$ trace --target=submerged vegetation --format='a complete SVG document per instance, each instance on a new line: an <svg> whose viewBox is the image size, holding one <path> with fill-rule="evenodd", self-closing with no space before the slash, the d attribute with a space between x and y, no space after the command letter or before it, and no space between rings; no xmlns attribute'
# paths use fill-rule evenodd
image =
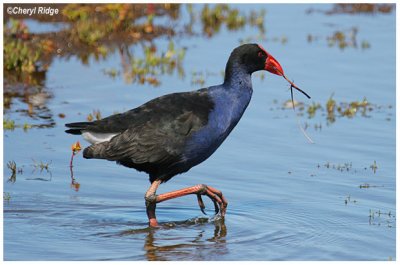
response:
<svg viewBox="0 0 400 265"><path fill-rule="evenodd" d="M358 202L355 198L354 200L349 194L348 196L346 196L344 201L345 205L347 205L351 203L356 204Z"/></svg>
<svg viewBox="0 0 400 265"><path fill-rule="evenodd" d="M359 29L356 27L351 27L350 29L340 30L336 30L332 33L326 37L326 42L327 40L328 47L337 47L342 50L348 48L352 48L356 49L361 48L362 50L371 48L371 44L366 40L359 41L357 36L358 36ZM307 41L310 43L319 41L322 37L317 35L307 34Z"/></svg>
<svg viewBox="0 0 400 265"><path fill-rule="evenodd" d="M3 201L9 202L11 200L11 196L9 192L4 192L3 190Z"/></svg>
<svg viewBox="0 0 400 265"><path fill-rule="evenodd" d="M248 15L242 14L239 10L235 8L231 8L228 4L218 4L210 7L207 3L201 11L201 20L203 27L203 32L206 36L210 37L219 32L222 25L226 25L227 30L237 30L243 28L246 24L257 27L259 30L260 34L265 34L264 17L266 15L266 11L263 9L259 11L251 11Z"/></svg>
<svg viewBox="0 0 400 265"><path fill-rule="evenodd" d="M15 128L15 121L13 120L7 119L9 118L4 117L3 122L3 129L6 130L14 130Z"/></svg>
<svg viewBox="0 0 400 265"><path fill-rule="evenodd" d="M178 17L179 5L165 4L143 4L139 5L123 4L85 5L73 4L59 5L62 14L53 18L49 15L48 20L58 20L53 22L63 23L69 26L64 27L56 32L31 33L23 20L17 20L8 17L5 23L5 70L23 73L32 73L46 70L54 57L63 57L68 58L75 55L84 64L88 64L91 57L97 61L105 59L111 54L117 51L123 52L131 44L150 42L154 39L161 36L174 36L173 28L152 22L154 17L169 17L172 21ZM44 17L32 17L43 22ZM143 18L148 18L143 21L137 22Z"/></svg>
<svg viewBox="0 0 400 265"><path fill-rule="evenodd" d="M356 38L357 38L358 28L354 27L353 27L348 30L339 31L335 31L332 35L327 37L328 45L330 47L337 46L341 49L343 49L349 47L357 48L358 46ZM364 45L361 47L365 48L369 47L369 45Z"/></svg>
<svg viewBox="0 0 400 265"><path fill-rule="evenodd" d="M389 228L392 228L396 226L396 218L395 214L390 211L372 210L371 208L369 211L369 225L379 225L377 226L385 225Z"/></svg>
<svg viewBox="0 0 400 265"><path fill-rule="evenodd" d="M34 127L41 127L41 126L29 124L25 122L24 124L19 124L17 125L14 120L12 120L6 117L4 117L3 122L3 129L5 130L9 130L13 131L16 128L22 128L25 132Z"/></svg>
<svg viewBox="0 0 400 265"><path fill-rule="evenodd" d="M395 9L395 5L393 4L386 4L364 3L349 3L347 4L341 3L337 4L334 4L332 9L326 12L326 14L330 15L335 14L363 14L390 13Z"/></svg>
<svg viewBox="0 0 400 265"><path fill-rule="evenodd" d="M8 182L15 183L16 181L17 169L16 162L14 161L10 161L7 163L7 167L11 170L11 176L9 177Z"/></svg>
<svg viewBox="0 0 400 265"><path fill-rule="evenodd" d="M295 101L295 105L298 116L305 116L308 118L305 122L305 129L312 127L319 132L322 127L321 118L326 121L326 125L331 125L336 122L340 118L346 118L351 119L360 116L366 118L370 118L374 111L378 113L383 113L387 115L386 121L391 121L390 116L392 107L391 105L383 106L371 103L365 97L361 100L357 100L349 102L339 102L335 99L333 94L324 102L312 102L308 104L303 102ZM276 106L270 108L271 111L282 110L287 110L292 108L292 103L290 100L280 103L275 99L272 103ZM313 127L309 124L312 120L317 120Z"/></svg>
<svg viewBox="0 0 400 265"><path fill-rule="evenodd" d="M374 161L374 162L370 167L374 173L375 174L378 168L377 163L376 165L376 161Z"/></svg>
<svg viewBox="0 0 400 265"><path fill-rule="evenodd" d="M45 48L45 42L29 33L29 29L23 21L15 20L10 20L10 23L7 23L4 28L4 57L3 61L5 70L16 70L22 72L32 73L38 71L41 65L39 59L42 55ZM41 66L46 67L45 64Z"/></svg>
<svg viewBox="0 0 400 265"><path fill-rule="evenodd" d="M379 14L388 14L395 10L396 5L391 3L339 3L332 5L332 8L327 10L314 9L310 9L306 12L310 14L316 12L323 13L327 15L332 15L351 14L349 15L364 14L370 15Z"/></svg>
<svg viewBox="0 0 400 265"><path fill-rule="evenodd" d="M339 15L343 14L354 15L365 14L369 15L382 14L388 14L395 10L396 6L395 4L387 4L365 3L339 3L337 4L333 4L331 9L327 10L315 9L312 8L306 11L310 14L317 12L318 13L322 13L326 15ZM324 37L318 35L308 34L307 37L307 41L310 43L318 41L325 38L329 47L337 47L343 50L347 48L355 48L368 49L372 46L368 40L363 40L359 41L357 36L359 31L358 27L354 26L348 29L336 30L329 35ZM331 27L335 25L330 24Z"/></svg>
<svg viewBox="0 0 400 265"><path fill-rule="evenodd" d="M182 63L185 56L185 49L176 49L174 42L170 41L167 50L158 54L156 45L142 47L144 56L143 58L132 57L130 53L123 54L130 63L131 64L126 65L124 71L124 80L128 83L136 83L143 84L147 83L154 86L160 85L160 81L157 76L165 74L173 74L176 70L181 78L184 74Z"/></svg>
<svg viewBox="0 0 400 265"><path fill-rule="evenodd" d="M101 117L101 113L100 110L93 110L92 113L89 113L86 118L88 122L89 121L90 122L94 120L95 118L95 120L99 120L103 117Z"/></svg>
<svg viewBox="0 0 400 265"><path fill-rule="evenodd" d="M51 162L47 163L42 161L38 162L37 162L33 159L34 164L30 165L33 167L32 174L35 174L38 169L41 175L44 171L50 175L50 179L45 179L40 177L32 178L27 178L27 180L41 180L50 181L52 177L52 174L50 170L50 166ZM17 166L16 162L12 160L7 163L7 167L11 172L11 174L7 181L9 183L15 183L17 179L17 174L22 175L23 173L23 169L24 165L21 167L17 167Z"/></svg>
<svg viewBox="0 0 400 265"><path fill-rule="evenodd" d="M46 163L42 161L38 162L34 160L33 159L34 165L33 163L34 170L39 169L41 174L44 170L47 172L51 174L50 169L49 171L49 167L51 163L51 161Z"/></svg>
<svg viewBox="0 0 400 265"><path fill-rule="evenodd" d="M359 187L361 189L366 189L380 187L384 187L383 185L377 186L379 185L371 185L368 183L362 183L364 184L360 184Z"/></svg>
<svg viewBox="0 0 400 265"><path fill-rule="evenodd" d="M335 169L342 172L347 171L347 172L351 170L352 168L352 162L346 162L343 164L340 163L336 164L328 162L327 162L322 166L328 169L331 168L331 169ZM318 163L317 168L321 168L320 163L319 165Z"/></svg>

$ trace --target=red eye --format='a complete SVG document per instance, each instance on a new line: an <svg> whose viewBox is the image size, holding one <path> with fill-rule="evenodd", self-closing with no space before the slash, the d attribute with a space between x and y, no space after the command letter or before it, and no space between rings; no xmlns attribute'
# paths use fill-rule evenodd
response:
<svg viewBox="0 0 400 265"><path fill-rule="evenodd" d="M263 57L264 56L262 52L260 50L258 53L258 57Z"/></svg>

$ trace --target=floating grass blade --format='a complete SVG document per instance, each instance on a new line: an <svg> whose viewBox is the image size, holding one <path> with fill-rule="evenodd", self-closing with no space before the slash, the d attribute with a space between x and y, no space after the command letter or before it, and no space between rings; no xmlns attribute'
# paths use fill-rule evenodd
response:
<svg viewBox="0 0 400 265"><path fill-rule="evenodd" d="M307 134L303 128L300 123L300 121L296 113L295 108L293 92L293 88L295 88L299 90L301 92L306 96L309 98L311 97L306 93L296 86L294 86L294 83L290 81L283 75L284 78L291 84L290 88L291 94L292 107L296 117L297 123L299 128L310 143L314 143L314 142Z"/></svg>

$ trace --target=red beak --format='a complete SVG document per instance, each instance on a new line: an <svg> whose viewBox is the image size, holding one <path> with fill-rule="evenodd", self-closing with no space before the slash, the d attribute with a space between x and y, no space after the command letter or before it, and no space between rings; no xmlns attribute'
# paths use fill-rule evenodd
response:
<svg viewBox="0 0 400 265"><path fill-rule="evenodd" d="M268 56L265 63L265 67L264 69L272 73L280 76L284 75L284 72L281 66L277 60L271 55L268 52L267 54Z"/></svg>

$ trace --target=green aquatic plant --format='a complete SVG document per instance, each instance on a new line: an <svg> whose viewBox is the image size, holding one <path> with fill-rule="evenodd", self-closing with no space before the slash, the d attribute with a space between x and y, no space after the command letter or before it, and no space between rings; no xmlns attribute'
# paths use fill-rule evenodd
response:
<svg viewBox="0 0 400 265"><path fill-rule="evenodd" d="M32 158L33 163L32 165L33 169L32 173L34 173L38 170L39 170L41 174L44 171L49 174L49 178L38 177L28 178L25 180L32 180L47 181L51 181L52 179L52 173L50 169L50 165L52 162L53 161L47 162L48 163L42 161L38 162L33 159Z"/></svg>
<svg viewBox="0 0 400 265"><path fill-rule="evenodd" d="M343 165L339 163L340 164L335 165L332 165L332 168L335 169L336 169L342 172L345 171L350 171L350 170L352 167L352 162L348 162L350 163L344 163Z"/></svg>
<svg viewBox="0 0 400 265"><path fill-rule="evenodd" d="M143 47L144 58L133 57L128 54L128 57L130 61L129 70L126 70L125 81L129 83L138 83L142 84L147 83L154 86L158 86L160 82L157 77L158 75L163 74L173 74L175 71L182 77L184 74L182 63L185 56L185 49L176 49L174 42L170 41L167 50L164 52L158 54L156 46L147 46Z"/></svg>
<svg viewBox="0 0 400 265"><path fill-rule="evenodd" d="M332 94L325 103L312 102L311 104L307 105L300 104L298 109L299 111L298 115L302 117L304 108L307 111L309 119L315 118L318 111L316 110L320 110L320 116L325 117L327 121L327 125L334 123L338 117L342 117L353 118L358 114L366 118L370 117L369 113L376 109L382 110L386 108L385 106L380 106L370 103L365 97L361 100L357 101L345 102L337 102L334 98ZM318 122L314 124L314 130L321 130L322 124ZM283 109L291 106L289 101L285 101ZM393 108L388 104L387 109ZM387 114L390 116L393 114L389 113ZM390 119L385 119L390 121ZM321 105L324 104L324 107Z"/></svg>
<svg viewBox="0 0 400 265"><path fill-rule="evenodd" d="M15 19L8 17L4 24L4 71L16 71L26 73L33 73L41 71L46 71L53 58L57 56L66 57L77 55L85 65L93 55L95 59L105 58L123 44L130 44L138 42L148 41L163 35L173 35L173 29L160 25L149 24L154 16L169 16L172 20L177 18L180 5L172 4L102 4L98 5L86 4L60 4L61 15L55 19L69 25L55 33L49 32L31 34L27 26L22 19ZM51 16L41 17L40 22L54 22ZM15 73L5 72L5 78L15 76ZM138 21L143 17L149 18L144 22ZM33 21L39 18L32 17Z"/></svg>
<svg viewBox="0 0 400 265"><path fill-rule="evenodd" d="M335 122L335 114L336 102L333 98L333 93L329 98L326 103L327 119L329 123L331 123Z"/></svg>
<svg viewBox="0 0 400 265"><path fill-rule="evenodd" d="M221 73L209 71L192 71L191 76L191 84L194 85L203 86L206 84L206 80L211 76L217 76L221 74L222 77L224 76L224 73Z"/></svg>
<svg viewBox="0 0 400 265"><path fill-rule="evenodd" d="M350 47L357 48L357 37L358 29L357 27L353 27L348 30L340 31L335 31L332 35L327 37L328 45L330 47L337 46L341 49L344 49Z"/></svg>
<svg viewBox="0 0 400 265"><path fill-rule="evenodd" d="M374 163L370 165L370 167L374 173L375 174L378 168L376 161L374 159Z"/></svg>
<svg viewBox="0 0 400 265"><path fill-rule="evenodd" d="M358 37L359 29L356 27L350 27L352 28L341 30L337 30L331 33L330 35L326 36L326 40L329 47L337 47L343 50L347 48L355 48L355 49L359 48L359 42ZM307 42L309 43L318 42L322 37L318 35L314 35L309 33L307 36ZM371 47L371 44L366 40L361 40L361 49L367 49Z"/></svg>
<svg viewBox="0 0 400 265"><path fill-rule="evenodd" d="M114 68L109 68L111 69L103 69L103 73L108 76L109 76L114 79L118 76L120 75L120 71L118 71L118 70Z"/></svg>
<svg viewBox="0 0 400 265"><path fill-rule="evenodd" d="M390 4L368 3L337 3L339 4L334 4L332 9L327 11L326 10L326 14L332 15L333 14L359 14L366 13L364 14L385 13L391 13L395 8L395 4Z"/></svg>
<svg viewBox="0 0 400 265"><path fill-rule="evenodd" d="M44 161L37 162L33 159L32 159L34 163L33 165L34 169L34 170L39 169L41 174L44 170L47 172L51 174L50 169L50 167L49 167L52 162L51 161L47 163L43 162Z"/></svg>
<svg viewBox="0 0 400 265"><path fill-rule="evenodd" d="M3 121L3 129L5 130L9 130L13 131L16 128L22 128L25 132L34 127L39 127L34 125L33 125L26 122L22 125L19 125L15 124L15 121L7 118L4 118Z"/></svg>
<svg viewBox="0 0 400 265"><path fill-rule="evenodd" d="M364 96L364 99L360 101L355 101L348 103L343 102L337 107L337 111L343 116L350 118L354 117L358 112L361 112L362 116L366 116L367 111L373 110L371 108L367 108L371 105L370 104L366 98Z"/></svg>
<svg viewBox="0 0 400 265"><path fill-rule="evenodd" d="M375 210L369 209L369 225L380 225L383 223L385 223L386 224L388 228L390 228L394 227L396 219L396 216L391 211L387 211Z"/></svg>
<svg viewBox="0 0 400 265"><path fill-rule="evenodd" d="M25 132L32 128L32 125L28 124L29 123L24 123L22 127Z"/></svg>
<svg viewBox="0 0 400 265"><path fill-rule="evenodd" d="M389 14L396 9L396 5L393 3L338 3L333 5L332 9L327 10L323 10L311 8L306 11L307 14L310 14L314 12L319 12L323 13L327 15L346 14L354 15L363 14Z"/></svg>
<svg viewBox="0 0 400 265"><path fill-rule="evenodd" d="M361 48L364 49L369 49L371 46L369 42L365 40L364 39L361 43Z"/></svg>
<svg viewBox="0 0 400 265"><path fill-rule="evenodd" d="M7 163L7 167L11 170L11 175L8 180L7 182L15 183L16 181L17 170L17 166L15 161L10 161Z"/></svg>
<svg viewBox="0 0 400 265"><path fill-rule="evenodd" d="M307 112L309 116L309 118L313 118L314 117L317 110L320 109L321 109L321 105L318 103L313 102L309 107L308 106Z"/></svg>
<svg viewBox="0 0 400 265"><path fill-rule="evenodd" d="M3 121L3 129L6 130L14 130L16 126L15 123L15 121L7 118L4 118Z"/></svg>
<svg viewBox="0 0 400 265"><path fill-rule="evenodd" d="M194 85L204 86L205 82L205 74L204 76L203 72L192 72L191 84Z"/></svg>
<svg viewBox="0 0 400 265"><path fill-rule="evenodd" d="M40 67L46 68L47 65L39 60L47 46L48 42L40 39L31 34L30 33L25 23L21 20L10 19L9 23L4 23L3 60L3 66L5 70L10 71L14 70L20 72L32 73L38 71Z"/></svg>
<svg viewBox="0 0 400 265"><path fill-rule="evenodd" d="M348 172L352 169L352 162L346 162L343 164L340 163L336 164L330 162L326 162L323 166L327 168L328 170L329 168L334 169L343 172L345 171ZM318 162L317 167L317 168L321 168L321 166Z"/></svg>
<svg viewBox="0 0 400 265"><path fill-rule="evenodd" d="M255 11L251 11L250 16L249 14L248 20L249 24L253 26L257 26L261 34L265 34L265 28L264 23L267 12L265 9L262 9L258 11L260 12Z"/></svg>
<svg viewBox="0 0 400 265"><path fill-rule="evenodd" d="M11 200L11 196L9 192L4 192L3 190L3 201L5 201L9 202Z"/></svg>
<svg viewBox="0 0 400 265"><path fill-rule="evenodd" d="M4 68L7 70L13 70L24 71L30 73L34 72L39 68L38 61L41 54L41 50L40 46L30 45L24 41L19 39L14 40L6 41L4 48Z"/></svg>
<svg viewBox="0 0 400 265"><path fill-rule="evenodd" d="M245 18L242 14L241 16L239 12L237 9L234 9L229 11L226 18L226 24L228 29L233 30L243 27L245 24L246 23Z"/></svg>
<svg viewBox="0 0 400 265"><path fill-rule="evenodd" d="M174 19L180 6L179 4L139 4L135 5L129 4L106 4L94 5L68 4L62 9L62 13L69 22L73 22L73 26L70 30L70 36L73 38L77 37L78 40L90 46L96 46L100 43L106 43L111 39L120 39L122 34L129 38L139 39L147 35L156 33L164 28L154 24L153 21L156 15L159 16L170 15L170 18ZM145 21L139 23L138 20L144 17Z"/></svg>
<svg viewBox="0 0 400 265"><path fill-rule="evenodd" d="M354 204L358 202L358 201L354 199L353 200L349 194L347 197L346 196L344 201L346 206L347 205L350 203L354 203Z"/></svg>
<svg viewBox="0 0 400 265"><path fill-rule="evenodd" d="M377 186L379 185L371 185L368 183L363 183L365 184L360 184L359 187L360 189L365 188L365 189L369 188L378 187L384 187L383 185Z"/></svg>
<svg viewBox="0 0 400 265"><path fill-rule="evenodd" d="M203 32L206 36L210 37L219 32L222 25L226 25L227 30L237 30L243 28L247 24L252 26L256 26L259 30L260 34L265 34L264 19L266 12L263 8L259 12L253 11L247 16L239 11L238 9L230 7L228 4L217 4L211 7L207 4L201 9L201 20L203 27Z"/></svg>
<svg viewBox="0 0 400 265"><path fill-rule="evenodd" d="M94 120L94 119L99 120L102 118L100 110L93 110L92 113L89 113L86 118L88 122L89 121L90 122Z"/></svg>

